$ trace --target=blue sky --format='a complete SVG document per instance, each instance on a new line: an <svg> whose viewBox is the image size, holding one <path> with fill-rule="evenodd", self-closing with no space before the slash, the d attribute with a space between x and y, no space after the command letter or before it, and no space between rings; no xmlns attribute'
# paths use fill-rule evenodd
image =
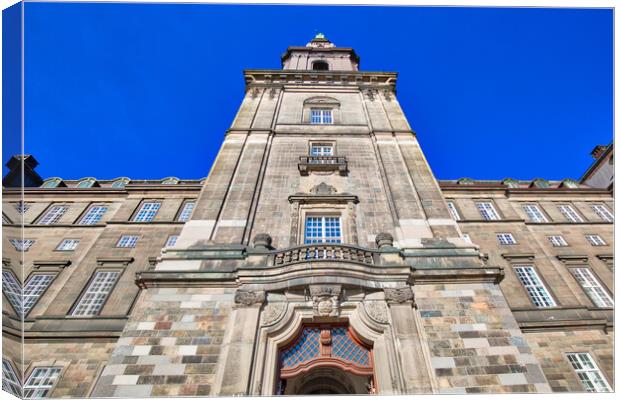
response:
<svg viewBox="0 0 620 400"><path fill-rule="evenodd" d="M280 56L289 45L305 45L318 30L339 46L355 48L361 59L361 69L398 71L397 96L438 179L453 179L465 176L480 179L579 178L592 161L589 152L595 145L610 143L613 135L613 12L605 9L358 7L119 4L25 4L25 149L39 160L38 172L44 177L59 176L69 179L92 176L104 179L122 176L151 179L173 176L198 179L207 175L218 149L244 95L243 68L280 69ZM10 104L5 107L3 162L16 148L7 132L15 132L19 126ZM14 64L5 66L5 103L19 93L17 84L6 86L7 79L18 77ZM18 54L19 44L7 45L8 33L20 31L5 10L5 54Z"/></svg>

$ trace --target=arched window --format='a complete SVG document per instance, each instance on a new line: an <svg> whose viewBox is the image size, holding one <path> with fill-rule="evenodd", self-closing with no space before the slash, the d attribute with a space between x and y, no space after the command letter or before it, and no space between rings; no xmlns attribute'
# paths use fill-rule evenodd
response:
<svg viewBox="0 0 620 400"><path fill-rule="evenodd" d="M114 188L124 188L129 181L129 178L122 177L124 178L119 178L113 182L111 186Z"/></svg>
<svg viewBox="0 0 620 400"><path fill-rule="evenodd" d="M312 68L314 70L321 71L325 71L329 70L329 65L327 62L323 61L315 61L314 63L313 61Z"/></svg>

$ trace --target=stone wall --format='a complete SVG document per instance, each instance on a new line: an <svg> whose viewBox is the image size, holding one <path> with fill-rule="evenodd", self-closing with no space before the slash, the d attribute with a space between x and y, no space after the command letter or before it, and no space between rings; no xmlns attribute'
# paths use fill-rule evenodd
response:
<svg viewBox="0 0 620 400"><path fill-rule="evenodd" d="M232 289L182 288L151 288L142 292L130 319L106 367L103 371L92 394L96 397L202 396L209 395L214 381L221 347L233 300Z"/></svg>
<svg viewBox="0 0 620 400"><path fill-rule="evenodd" d="M439 393L495 393L518 392L550 392L551 390L543 373L509 308L498 286L491 283L473 283L469 284L438 284L414 286L415 298L421 318L426 341L430 349L432 366L439 386Z"/></svg>
<svg viewBox="0 0 620 400"><path fill-rule="evenodd" d="M544 332L533 332L524 334L533 353L540 362L546 377L554 392L574 392L585 391L579 379L566 357L566 353L573 352L587 352L594 360L610 385L614 387L613 346L613 331L607 334L601 330L565 330L567 331Z"/></svg>

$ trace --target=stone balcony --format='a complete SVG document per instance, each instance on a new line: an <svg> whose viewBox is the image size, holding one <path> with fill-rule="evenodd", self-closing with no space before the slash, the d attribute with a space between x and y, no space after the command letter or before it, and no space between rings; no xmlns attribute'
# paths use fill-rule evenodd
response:
<svg viewBox="0 0 620 400"><path fill-rule="evenodd" d="M346 157L342 156L300 156L300 161L298 165L298 168L302 176L307 176L311 172L331 172L336 171L343 176L347 174L348 170Z"/></svg>

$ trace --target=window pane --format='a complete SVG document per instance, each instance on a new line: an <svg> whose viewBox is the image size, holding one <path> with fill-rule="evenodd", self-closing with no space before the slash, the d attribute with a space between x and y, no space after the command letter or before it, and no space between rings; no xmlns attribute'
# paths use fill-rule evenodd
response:
<svg viewBox="0 0 620 400"><path fill-rule="evenodd" d="M583 222L583 220L570 205L561 205L558 207L560 211L568 221L573 222Z"/></svg>
<svg viewBox="0 0 620 400"><path fill-rule="evenodd" d="M567 357L571 365L579 377L584 388L588 392L609 392L610 388L595 362L588 353L568 353Z"/></svg>
<svg viewBox="0 0 620 400"><path fill-rule="evenodd" d="M523 209L527 215L530 221L535 222L548 222L546 218L542 213L537 205L523 205Z"/></svg>
<svg viewBox="0 0 620 400"><path fill-rule="evenodd" d="M9 242L14 246L17 251L27 251L31 246L31 245L35 243L35 240L29 239L23 239L25 240L19 239L9 239Z"/></svg>
<svg viewBox="0 0 620 400"><path fill-rule="evenodd" d="M123 235L119 240L117 243L116 247L130 248L134 248L137 244L138 236L128 235Z"/></svg>
<svg viewBox="0 0 620 400"><path fill-rule="evenodd" d="M55 367L38 367L33 370L24 386L24 397L30 399L47 397L59 375L61 371L61 368Z"/></svg>
<svg viewBox="0 0 620 400"><path fill-rule="evenodd" d="M86 215L82 218L79 224L84 225L90 225L95 224L100 221L104 214L107 212L108 208L107 206L92 206L88 211Z"/></svg>
<svg viewBox="0 0 620 400"><path fill-rule="evenodd" d="M153 220L157 213L160 207L160 202L148 202L143 204L139 211L136 215L134 219L135 222L149 222Z"/></svg>
<svg viewBox="0 0 620 400"><path fill-rule="evenodd" d="M36 274L29 279L24 287L24 315L27 315L30 310L36 304L40 297L51 283L55 277L53 275L41 274Z"/></svg>
<svg viewBox="0 0 620 400"><path fill-rule="evenodd" d="M541 281L533 267L529 266L515 266L515 271L519 279L522 283L532 301L536 306L541 308L550 307L554 307L556 304Z"/></svg>
<svg viewBox="0 0 620 400"><path fill-rule="evenodd" d="M179 236L177 235L173 235L169 236L166 242L165 247L171 247L175 246Z"/></svg>
<svg viewBox="0 0 620 400"><path fill-rule="evenodd" d="M2 359L2 389L20 398L22 397L22 393L20 380L15 370L10 362L6 359Z"/></svg>
<svg viewBox="0 0 620 400"><path fill-rule="evenodd" d="M119 271L98 271L95 275L72 314L85 316L98 315L106 299L119 275Z"/></svg>
<svg viewBox="0 0 620 400"><path fill-rule="evenodd" d="M340 217L308 216L305 223L305 236L304 243L308 244L321 243L341 243L342 239L341 224Z"/></svg>
<svg viewBox="0 0 620 400"><path fill-rule="evenodd" d="M567 242L565 240L562 236L549 236L548 239L553 246L556 247L561 247L568 246Z"/></svg>
<svg viewBox="0 0 620 400"><path fill-rule="evenodd" d="M193 210L195 205L195 201L189 201L185 203L181 212L179 215L178 221L187 222L189 219Z"/></svg>
<svg viewBox="0 0 620 400"><path fill-rule="evenodd" d="M571 271L588 296L590 297L595 305L599 307L613 307L613 301L610 295L605 291L600 283L588 268L573 268Z"/></svg>
<svg viewBox="0 0 620 400"><path fill-rule="evenodd" d="M14 275L14 274L8 271L3 271L2 274L3 279L2 282L2 289L5 295L14 309L18 315L22 315L23 306L22 288L20 283Z"/></svg>
<svg viewBox="0 0 620 400"><path fill-rule="evenodd" d="M57 246L56 250L61 251L72 251L76 249L79 244L80 241L77 239L65 239Z"/></svg>
<svg viewBox="0 0 620 400"><path fill-rule="evenodd" d="M498 240L501 245L511 245L516 244L516 241L512 235L513 234L507 233L500 233L496 235Z"/></svg>
<svg viewBox="0 0 620 400"><path fill-rule="evenodd" d="M453 201L447 201L447 203L448 209L453 218L457 221L458 221L461 219L457 209Z"/></svg>
<svg viewBox="0 0 620 400"><path fill-rule="evenodd" d="M64 214L68 208L67 206L52 206L47 212L39 221L39 224L44 225L56 224Z"/></svg>
<svg viewBox="0 0 620 400"><path fill-rule="evenodd" d="M601 204L594 204L590 206L593 210L603 221L612 222L614 221L614 217L612 213L608 210L606 206Z"/></svg>
<svg viewBox="0 0 620 400"><path fill-rule="evenodd" d="M476 203L476 205L483 219L488 220L499 220L500 218L493 206L490 202L482 202L480 203Z"/></svg>

